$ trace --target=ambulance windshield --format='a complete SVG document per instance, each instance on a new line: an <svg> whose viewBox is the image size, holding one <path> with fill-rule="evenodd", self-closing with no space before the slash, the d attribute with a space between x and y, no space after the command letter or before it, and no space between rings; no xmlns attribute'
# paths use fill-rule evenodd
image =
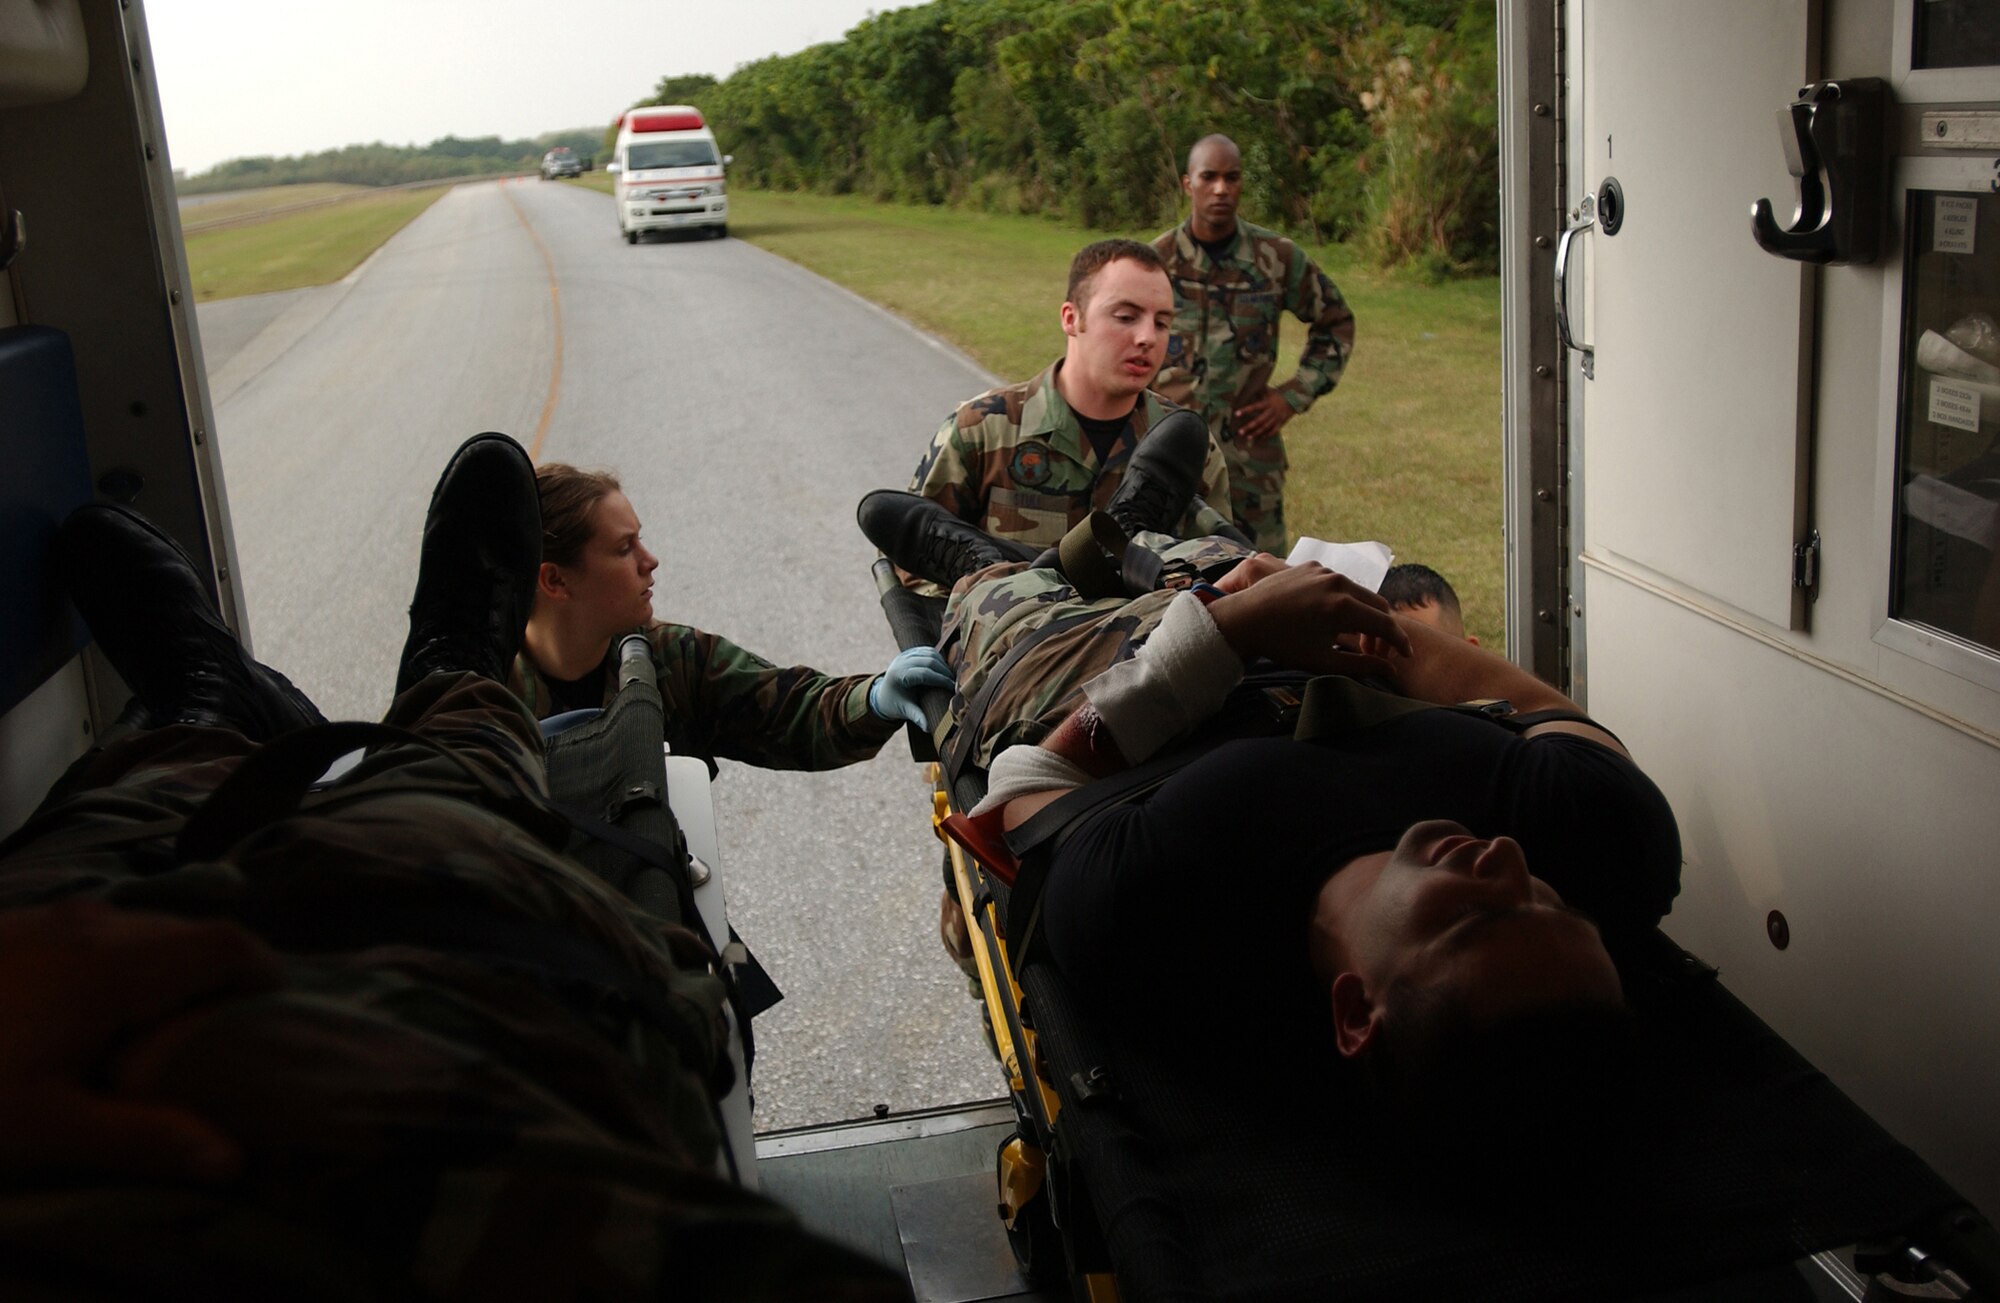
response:
<svg viewBox="0 0 2000 1303"><path fill-rule="evenodd" d="M628 148L628 165L631 171L713 165L718 161L714 145L706 139L686 139L652 142L634 142Z"/></svg>

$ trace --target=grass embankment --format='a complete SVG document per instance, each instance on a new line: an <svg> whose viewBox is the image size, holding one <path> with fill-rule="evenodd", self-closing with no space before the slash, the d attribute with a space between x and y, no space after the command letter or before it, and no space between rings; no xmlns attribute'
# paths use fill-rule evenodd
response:
<svg viewBox="0 0 2000 1303"><path fill-rule="evenodd" d="M196 195L191 202L184 198L179 209L184 229L235 219L272 215L275 211L296 205L368 193L368 187L343 183L324 182L260 188L211 199Z"/></svg>
<svg viewBox="0 0 2000 1303"><path fill-rule="evenodd" d="M1287 520L1292 532L1339 540L1382 539L1404 560L1428 563L1450 579L1462 597L1469 631L1490 649L1503 650L1499 288L1492 277L1434 286L1359 265L1339 245L1310 251L1344 292L1357 318L1357 352L1341 385L1285 428L1292 464L1287 487ZM763 246L855 291L962 349L1008 381L1037 373L1061 352L1057 314L1069 258L1083 243L1106 234L1032 218L991 216L946 209L878 204L868 200L731 190L731 234ZM1303 340L1302 327L1287 318L1278 376L1287 376ZM928 430L911 430L912 457Z"/></svg>
<svg viewBox="0 0 2000 1303"><path fill-rule="evenodd" d="M197 300L206 301L324 284L341 278L445 193L447 187L362 193L341 202L209 231L194 231L186 236L190 275ZM260 191L184 210L183 221L189 225L225 217L240 218L338 192L343 186L287 186Z"/></svg>

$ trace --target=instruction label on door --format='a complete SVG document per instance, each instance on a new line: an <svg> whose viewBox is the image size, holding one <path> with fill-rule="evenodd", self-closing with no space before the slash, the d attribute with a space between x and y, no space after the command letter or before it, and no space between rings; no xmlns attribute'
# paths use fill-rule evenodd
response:
<svg viewBox="0 0 2000 1303"><path fill-rule="evenodd" d="M1935 201L1934 240L1934 252L1971 255L1975 250L1975 231L1978 201L1977 197L1962 195L1938 195Z"/></svg>
<svg viewBox="0 0 2000 1303"><path fill-rule="evenodd" d="M1928 418L1932 423L1976 433L1979 427L1981 393L1972 388L1934 379L1929 392Z"/></svg>

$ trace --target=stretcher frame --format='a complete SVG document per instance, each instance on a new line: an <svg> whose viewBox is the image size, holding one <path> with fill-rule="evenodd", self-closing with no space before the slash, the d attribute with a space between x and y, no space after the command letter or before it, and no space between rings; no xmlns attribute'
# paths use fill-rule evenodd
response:
<svg viewBox="0 0 2000 1303"><path fill-rule="evenodd" d="M1040 1286L1067 1280L1072 1296L1093 1303L1114 1303L1119 1298L1108 1250L1080 1175L1066 1159L1061 1139L1062 1102L1025 1004L1005 935L1004 908L1007 883L947 831L947 819L970 808L982 783L975 775L949 776L929 735L914 728L908 732L913 756L927 763L926 777L931 786L930 826L945 848L946 887L964 914L992 1049L1003 1070L1016 1120L1015 1134L996 1153L997 1210L1023 1277ZM878 559L872 575L899 648L936 645L943 603L903 589L891 563ZM921 703L934 729L948 708L951 694L938 690L925 693Z"/></svg>

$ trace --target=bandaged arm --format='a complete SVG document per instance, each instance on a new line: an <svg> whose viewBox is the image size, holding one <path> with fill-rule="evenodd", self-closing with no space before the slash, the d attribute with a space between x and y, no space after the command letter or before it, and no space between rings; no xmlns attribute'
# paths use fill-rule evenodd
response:
<svg viewBox="0 0 2000 1303"><path fill-rule="evenodd" d="M972 813L976 816L1025 795L1071 789L1151 757L1166 743L1213 715L1242 677L1243 665L1198 597L1185 592L1171 602L1163 619L1133 657L1106 670L1084 685L1085 704L1039 746L1014 746L998 754L990 768L987 796Z"/></svg>

